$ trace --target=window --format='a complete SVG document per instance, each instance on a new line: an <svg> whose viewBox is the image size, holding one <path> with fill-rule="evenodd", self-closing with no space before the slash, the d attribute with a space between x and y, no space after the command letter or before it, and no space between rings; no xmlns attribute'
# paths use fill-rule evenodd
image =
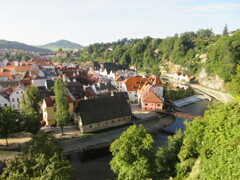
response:
<svg viewBox="0 0 240 180"><path fill-rule="evenodd" d="M122 119L119 119L119 123L121 120Z"/></svg>
<svg viewBox="0 0 240 180"><path fill-rule="evenodd" d="M19 102L19 98L17 98L17 102Z"/></svg>
<svg viewBox="0 0 240 180"><path fill-rule="evenodd" d="M159 106L160 106L160 104L156 105Z"/></svg>
<svg viewBox="0 0 240 180"><path fill-rule="evenodd" d="M56 107L54 107L54 112L56 112Z"/></svg>
<svg viewBox="0 0 240 180"><path fill-rule="evenodd" d="M17 95L19 92L16 92Z"/></svg>
<svg viewBox="0 0 240 180"><path fill-rule="evenodd" d="M98 128L100 125L101 124L98 124Z"/></svg>
<svg viewBox="0 0 240 180"><path fill-rule="evenodd" d="M145 103L145 107L146 106L149 104Z"/></svg>
<svg viewBox="0 0 240 180"><path fill-rule="evenodd" d="M111 122L114 123L114 120Z"/></svg>
<svg viewBox="0 0 240 180"><path fill-rule="evenodd" d="M124 119L125 121L125 118Z"/></svg>
<svg viewBox="0 0 240 180"><path fill-rule="evenodd" d="M5 105L4 103L5 107L7 106L6 102Z"/></svg>
<svg viewBox="0 0 240 180"><path fill-rule="evenodd" d="M130 117L127 118L130 119Z"/></svg>
<svg viewBox="0 0 240 180"><path fill-rule="evenodd" d="M106 123L107 125L107 122Z"/></svg>
<svg viewBox="0 0 240 180"><path fill-rule="evenodd" d="M88 126L91 128L92 128L92 125Z"/></svg>
<svg viewBox="0 0 240 180"><path fill-rule="evenodd" d="M13 109L15 109L15 105L13 103Z"/></svg>
<svg viewBox="0 0 240 180"><path fill-rule="evenodd" d="M14 100L16 99L12 98L12 102L14 102Z"/></svg>

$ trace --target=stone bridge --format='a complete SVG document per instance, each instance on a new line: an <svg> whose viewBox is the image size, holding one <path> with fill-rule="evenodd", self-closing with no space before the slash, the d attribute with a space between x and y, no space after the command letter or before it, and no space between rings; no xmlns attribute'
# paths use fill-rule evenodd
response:
<svg viewBox="0 0 240 180"><path fill-rule="evenodd" d="M223 103L227 103L234 99L230 94L221 92L216 90L210 89L199 85L193 84L187 84L188 86L194 90L198 90L197 91L203 94L206 94L216 99L217 99Z"/></svg>

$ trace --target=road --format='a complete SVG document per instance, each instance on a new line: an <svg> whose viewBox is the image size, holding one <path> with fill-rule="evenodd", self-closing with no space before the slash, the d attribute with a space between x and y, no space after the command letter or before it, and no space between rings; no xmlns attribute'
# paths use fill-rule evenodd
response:
<svg viewBox="0 0 240 180"><path fill-rule="evenodd" d="M209 88L194 84L185 84L187 85L191 88L195 90L197 90L201 92L211 96L220 101L224 103L228 103L232 100L234 99L230 94L221 92L216 90L211 89Z"/></svg>

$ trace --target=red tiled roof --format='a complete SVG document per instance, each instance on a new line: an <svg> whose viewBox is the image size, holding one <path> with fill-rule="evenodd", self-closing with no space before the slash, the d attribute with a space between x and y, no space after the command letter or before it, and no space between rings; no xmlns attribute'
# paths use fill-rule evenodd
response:
<svg viewBox="0 0 240 180"><path fill-rule="evenodd" d="M50 97L52 98L44 98L45 101L48 108L49 107L54 106L55 102L55 97ZM71 97L70 96L66 97L68 98L67 101L68 105L70 103L73 103L73 101Z"/></svg>
<svg viewBox="0 0 240 180"><path fill-rule="evenodd" d="M44 65L42 66L46 65L45 66L53 65L53 64L50 60L46 59L33 59L32 62L36 63L38 65Z"/></svg>
<svg viewBox="0 0 240 180"><path fill-rule="evenodd" d="M30 71L32 69L32 65L28 65L26 66L16 66L15 69L17 71Z"/></svg>
<svg viewBox="0 0 240 180"><path fill-rule="evenodd" d="M142 102L147 102L150 103L148 102L152 103L150 102L155 103L162 103L162 100L158 97L152 92L148 93L144 98L143 96Z"/></svg>
<svg viewBox="0 0 240 180"><path fill-rule="evenodd" d="M138 93L142 95L142 94L146 89L150 87L150 83L149 82L145 82L145 83L138 91Z"/></svg>
<svg viewBox="0 0 240 180"><path fill-rule="evenodd" d="M137 77L128 77L125 81L124 79L123 83L126 84L127 91L136 91L140 88L139 87L143 86L145 82L150 81L146 78L144 78L140 76L135 76Z"/></svg>
<svg viewBox="0 0 240 180"><path fill-rule="evenodd" d="M13 91L14 90L10 87L6 89L0 93L1 96L5 97L10 95Z"/></svg>
<svg viewBox="0 0 240 180"><path fill-rule="evenodd" d="M12 76L11 72L2 72L4 73L0 73L0 77L11 77Z"/></svg>
<svg viewBox="0 0 240 180"><path fill-rule="evenodd" d="M163 86L163 84L160 78L160 77L153 75L152 74L149 78L151 82L152 85L157 86Z"/></svg>

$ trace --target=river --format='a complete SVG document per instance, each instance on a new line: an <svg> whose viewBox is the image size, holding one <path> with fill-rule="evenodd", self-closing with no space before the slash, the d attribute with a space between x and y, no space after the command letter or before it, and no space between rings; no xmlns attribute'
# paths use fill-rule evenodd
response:
<svg viewBox="0 0 240 180"><path fill-rule="evenodd" d="M75 172L73 180L107 180L115 178L116 176L111 170L109 164L110 160L112 159L112 155L105 149L104 149L90 154L90 153L84 156L84 159L79 157L81 156L80 155L76 153L72 153L70 156L70 160L72 164L75 169ZM208 105L210 102L205 100L204 101L200 101L193 104L188 105L181 108L183 112L184 112L196 115L203 115L205 110L206 110ZM183 131L185 128L184 122L186 120L182 118L176 118L176 120L171 126L164 128L164 132L176 132L180 127ZM155 143L154 145L156 149L157 148L167 143L167 138L170 134L168 133L160 132L160 133L153 136Z"/></svg>

